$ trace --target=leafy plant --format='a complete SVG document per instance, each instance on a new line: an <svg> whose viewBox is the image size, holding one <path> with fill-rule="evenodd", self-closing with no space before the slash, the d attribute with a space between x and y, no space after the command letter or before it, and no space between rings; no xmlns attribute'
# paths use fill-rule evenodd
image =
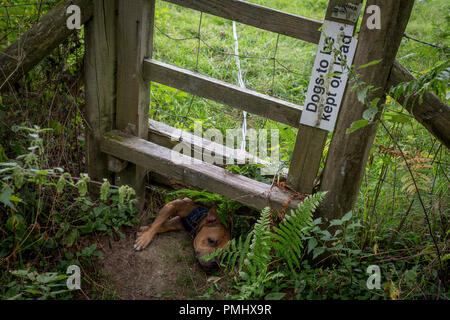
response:
<svg viewBox="0 0 450 320"><path fill-rule="evenodd" d="M213 253L202 258L208 260L218 256L220 257L221 265L225 266L230 273L236 270L238 274L236 278L240 293L234 298L243 299L247 299L251 297L260 297L264 295L265 283L283 275L280 273L268 271L268 267L272 260L270 252L272 248L271 244L270 221L270 207L262 210L260 217L244 240L241 236L237 243L234 239L230 241L226 249L220 248Z"/></svg>
<svg viewBox="0 0 450 320"><path fill-rule="evenodd" d="M66 280L67 275L51 272L40 274L35 271L23 270L14 270L9 272L16 278L5 286L9 288L3 298L10 300L16 300L35 299L40 300L60 298L69 291L67 288L66 283L61 280ZM69 296L65 295L67 299Z"/></svg>
<svg viewBox="0 0 450 320"><path fill-rule="evenodd" d="M440 63L432 69L425 71L422 76L412 81L403 83L391 89L391 95L396 99L400 97L405 97L407 102L410 99L416 99L420 105L423 101L423 95L431 91L435 93L440 99L444 101L448 99L447 92L448 83L450 82L450 61L447 60Z"/></svg>
<svg viewBox="0 0 450 320"><path fill-rule="evenodd" d="M419 155L418 156L408 159L404 161L399 164L402 170L402 171L406 171L400 180L403 184L401 191L405 191L409 195L414 195L418 191L422 190L423 191L429 192L432 181L427 175L427 169L433 169L433 166L429 163L433 160ZM410 169L411 173L407 169L408 165ZM414 177L411 176L412 173Z"/></svg>
<svg viewBox="0 0 450 320"><path fill-rule="evenodd" d="M43 166L47 161L44 151L44 134L51 130L35 127L15 127L16 132L25 132L29 145L26 153L18 155L14 160L10 159L0 163L0 210L4 213L0 218L5 228L0 228L1 239L0 246L0 278L10 284L0 291L0 295L13 296L11 293L22 299L40 294L42 299L66 296L64 291L56 291L52 283L44 283L50 274L41 277L35 276L40 269L65 272L65 267L71 264L90 266L93 260L102 257L102 253L96 250L95 243L77 252L79 239L84 236L92 233L112 235L116 233L123 237L120 228L133 226L137 221L134 194L134 190L127 186L115 187L105 180L101 186L100 199L92 199L88 192L88 185L91 181L87 174L82 174L78 177L73 177L61 168L48 169ZM56 248L62 256L57 255L49 261L40 257L45 256L54 256ZM20 283L10 278L21 274L25 280ZM9 273L10 268L25 270L18 273ZM32 262L37 260L39 264Z"/></svg>

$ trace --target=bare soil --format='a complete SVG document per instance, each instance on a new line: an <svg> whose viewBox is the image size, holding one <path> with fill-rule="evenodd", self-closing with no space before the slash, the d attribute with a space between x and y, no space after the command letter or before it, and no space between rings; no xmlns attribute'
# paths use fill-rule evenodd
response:
<svg viewBox="0 0 450 320"><path fill-rule="evenodd" d="M157 235L149 247L139 252L132 250L135 238L135 233L128 233L125 238L118 241L111 239L105 239L103 244L104 258L101 263L104 275L111 283L115 291L115 297L119 299L182 299L199 298L212 283L208 281L208 276L200 267L194 257L193 246L193 240L188 233L181 231L175 231Z"/></svg>

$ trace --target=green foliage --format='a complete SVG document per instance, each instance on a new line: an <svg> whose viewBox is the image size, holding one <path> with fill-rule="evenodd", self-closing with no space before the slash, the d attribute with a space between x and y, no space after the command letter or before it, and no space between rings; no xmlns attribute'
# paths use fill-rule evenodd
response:
<svg viewBox="0 0 450 320"><path fill-rule="evenodd" d="M288 265L292 272L295 272L294 267L299 268L302 255L302 250L304 246L304 240L309 236L309 228L312 224L313 220L313 213L320 203L324 198L326 193L318 193L309 197L302 202L295 211L293 209L287 214L279 225L274 227L271 236L274 240L273 244L276 256L281 257Z"/></svg>
<svg viewBox="0 0 450 320"><path fill-rule="evenodd" d="M441 100L445 101L448 99L447 92L448 83L450 82L450 61L446 60L430 70L425 71L423 75L415 80L401 84L391 89L391 95L396 99L400 97L405 97L407 102L410 99L417 99L418 103L422 103L424 94L433 91Z"/></svg>
<svg viewBox="0 0 450 320"><path fill-rule="evenodd" d="M241 236L238 240L232 239L229 243L227 248L217 250L213 253L204 257L205 261L220 256L221 265L230 273L237 273L235 279L239 293L233 297L239 299L260 298L264 296L266 288L273 285L273 281L285 277L286 270L269 270L269 266L275 262L283 262L287 264L291 272L295 274L295 268L300 266L300 261L302 257L303 242L307 239L312 226L312 214L324 197L326 193L319 193L308 198L294 210L287 214L281 223L271 231L271 212L269 206L262 210L259 218L245 239ZM267 298L273 299L284 295L272 292Z"/></svg>
<svg viewBox="0 0 450 320"><path fill-rule="evenodd" d="M405 104L412 98L420 104L423 102L423 94L433 92L444 101L448 100L447 89L450 78L450 73L449 60L446 60L430 70L426 72L419 78L410 82L402 83L397 86L390 89L390 94L394 99L405 98ZM363 114L363 119L353 122L350 128L347 129L347 135L367 126L372 123L377 121L376 118L380 107L383 108L387 104L380 104L380 98L371 99L371 94L379 89L372 86L362 81L358 81L359 75L352 69L350 73L351 82L354 82L351 90L357 92L358 100L368 108ZM391 123L398 123L409 122L408 118L401 114L391 114L384 118ZM360 67L361 68L370 66L380 61L376 61Z"/></svg>
<svg viewBox="0 0 450 320"><path fill-rule="evenodd" d="M0 163L0 209L3 213L0 217L0 222L7 228L0 228L1 239L0 248L0 278L9 285L0 290L0 297L21 299L34 298L44 299L70 296L63 290L58 290L60 277L48 278L59 272L64 273L67 266L73 264L88 266L96 259L102 258L102 253L96 250L96 243L78 251L80 238L94 233L98 235L118 235L124 238L121 228L133 226L137 221L133 189L127 186L113 187L107 182L102 183L100 199L94 200L88 194L88 183L92 182L86 174L82 174L78 177L73 177L61 168L45 169L43 165L47 162L44 150L44 135L50 131L36 126L31 128L25 127L15 127L16 132L26 133L29 146L26 153L18 155L15 159ZM58 256L50 260L35 258L43 256L52 256L56 250L63 253L63 257ZM22 276L23 281L14 280L12 276ZM41 276L37 276L40 269L47 271ZM10 273L11 268L23 271ZM47 273L53 269L57 273ZM37 266L33 261L40 261Z"/></svg>
<svg viewBox="0 0 450 320"><path fill-rule="evenodd" d="M264 183L271 183L272 179L269 177L261 175L261 170L265 166L261 164L246 164L244 165L232 165L227 167L227 171L228 170L236 174L239 174Z"/></svg>
<svg viewBox="0 0 450 320"><path fill-rule="evenodd" d="M65 299L73 297L69 294L70 290L67 289L65 281L67 275L56 273L58 272L48 272L40 274L35 271L23 270L14 270L10 272L15 278L6 285L8 289L5 298L9 300L23 300L34 299L41 300L61 298Z"/></svg>
<svg viewBox="0 0 450 320"><path fill-rule="evenodd" d="M230 241L226 249L218 249L213 253L202 258L206 260L219 256L222 265L231 273L236 270L238 275L235 279L240 292L234 298L238 299L261 298L264 294L265 284L283 275L278 272L272 272L268 270L270 264L272 260L271 253L272 247L271 242L272 242L270 230L271 214L269 207L262 210L260 217L244 241L241 236L237 243L234 238Z"/></svg>

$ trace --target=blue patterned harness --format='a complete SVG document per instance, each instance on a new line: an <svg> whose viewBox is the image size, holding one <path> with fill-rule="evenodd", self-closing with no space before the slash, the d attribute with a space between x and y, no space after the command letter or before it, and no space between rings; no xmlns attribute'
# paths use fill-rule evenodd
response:
<svg viewBox="0 0 450 320"><path fill-rule="evenodd" d="M188 216L181 218L181 220L186 230L194 237L197 232L198 227L202 220L206 217L209 210L206 208L199 206L191 212Z"/></svg>

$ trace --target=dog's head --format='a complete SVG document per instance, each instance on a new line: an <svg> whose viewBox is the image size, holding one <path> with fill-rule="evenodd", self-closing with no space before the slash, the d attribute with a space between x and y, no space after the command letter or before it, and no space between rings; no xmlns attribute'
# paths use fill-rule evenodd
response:
<svg viewBox="0 0 450 320"><path fill-rule="evenodd" d="M207 271L211 271L218 268L218 259L216 258L206 261L200 258L215 251L216 249L225 247L231 237L229 232L220 222L216 211L216 207L212 207L208 212L207 216L201 223L197 234L194 240L194 245L195 255L202 267Z"/></svg>

